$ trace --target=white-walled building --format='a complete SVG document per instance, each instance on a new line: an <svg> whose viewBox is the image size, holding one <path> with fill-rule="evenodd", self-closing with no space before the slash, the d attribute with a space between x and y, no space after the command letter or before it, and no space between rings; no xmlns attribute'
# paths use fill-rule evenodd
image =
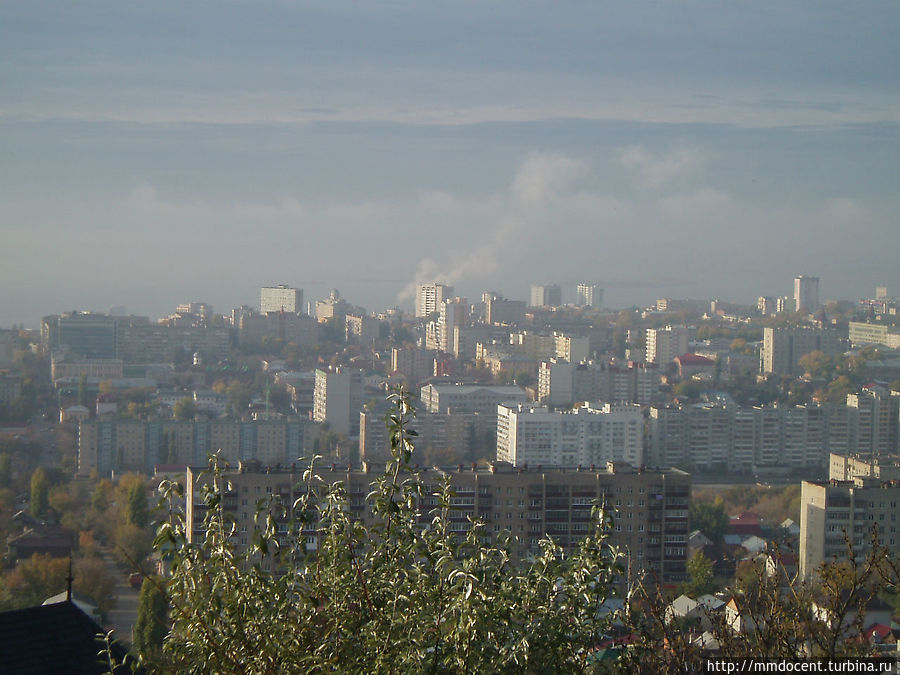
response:
<svg viewBox="0 0 900 675"><path fill-rule="evenodd" d="M453 292L453 287L440 283L418 284L416 295L415 317L420 318L425 317L439 310L440 305L447 299L451 297Z"/></svg>
<svg viewBox="0 0 900 675"><path fill-rule="evenodd" d="M515 386L446 384L429 384L420 389L420 398L424 409L431 413L480 413L492 416L497 415L497 405L503 403L525 403L527 399L526 393L522 388Z"/></svg>
<svg viewBox="0 0 900 675"><path fill-rule="evenodd" d="M280 284L280 285L268 287L262 287L260 291L260 312L263 314L270 312L282 312L295 314L303 312L303 290Z"/></svg>
<svg viewBox="0 0 900 675"><path fill-rule="evenodd" d="M316 374L313 405L313 419L318 422L327 422L336 432L349 436L357 436L359 432L359 414L363 407L364 397L363 372L359 371L338 370L333 372L317 369Z"/></svg>
<svg viewBox="0 0 900 675"><path fill-rule="evenodd" d="M576 306L585 306L596 309L602 308L603 296L603 289L597 285L586 283L579 283L576 288Z"/></svg>
<svg viewBox="0 0 900 675"><path fill-rule="evenodd" d="M687 352L689 344L689 330L684 326L668 326L660 329L647 328L646 333L646 358L649 363L654 363L664 366L672 363L675 358Z"/></svg>
<svg viewBox="0 0 900 675"><path fill-rule="evenodd" d="M794 278L794 290L793 295L795 311L810 313L815 311L819 306L819 278L804 275L800 275Z"/></svg>
<svg viewBox="0 0 900 675"><path fill-rule="evenodd" d="M537 386L537 402L553 406L570 405L578 401L597 400L635 402L648 405L654 401L659 393L660 383L659 369L652 365L636 363L620 366L605 362L583 361L579 363L573 363L564 359L550 359L541 362L538 369Z"/></svg>
<svg viewBox="0 0 900 675"><path fill-rule="evenodd" d="M562 305L562 297L560 285L555 284L548 285L532 285L531 290L529 307L557 307Z"/></svg>
<svg viewBox="0 0 900 675"><path fill-rule="evenodd" d="M582 407L568 412L551 412L548 408L535 405L498 405L497 432L497 459L517 466L528 465L559 466L596 465L611 461L624 461L636 466L644 463L643 442L643 413L639 405L618 405L606 404L599 408Z"/></svg>
<svg viewBox="0 0 900 675"><path fill-rule="evenodd" d="M437 349L445 353L454 353L454 336L457 328L465 326L469 319L469 304L466 298L458 297L441 302L439 306L439 316L437 322Z"/></svg>

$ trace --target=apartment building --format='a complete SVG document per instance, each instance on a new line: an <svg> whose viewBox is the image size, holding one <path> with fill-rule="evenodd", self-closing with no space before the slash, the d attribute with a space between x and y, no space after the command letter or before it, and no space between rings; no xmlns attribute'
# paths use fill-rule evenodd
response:
<svg viewBox="0 0 900 675"><path fill-rule="evenodd" d="M877 533L879 543L893 555L900 555L900 537L898 533L900 510L900 480L890 480L860 475L847 480L803 481L801 492L800 550L799 571L804 580L812 578L822 563L847 559L849 542L858 561L863 559L872 551L873 533Z"/></svg>
<svg viewBox="0 0 900 675"><path fill-rule="evenodd" d="M646 358L648 362L666 366L674 361L676 357L688 352L690 331L686 326L666 326L665 328L657 329L650 328L646 329Z"/></svg>
<svg viewBox="0 0 900 675"><path fill-rule="evenodd" d="M900 439L900 396L892 394L887 388L872 384L865 387L858 393L849 394L847 398L847 406L855 411L856 444L857 450L875 454L893 454L899 450L898 439Z"/></svg>
<svg viewBox="0 0 900 675"><path fill-rule="evenodd" d="M874 344L883 345L891 349L896 349L900 348L900 330L896 326L885 324L862 322L851 322L849 324L849 340L854 347L870 344Z"/></svg>
<svg viewBox="0 0 900 675"><path fill-rule="evenodd" d="M847 481L857 477L877 478L884 481L891 480L900 480L900 454L894 453L889 455L858 453L850 455L837 453L832 453L830 457L829 470L829 480Z"/></svg>
<svg viewBox="0 0 900 675"><path fill-rule="evenodd" d="M359 413L362 409L364 401L363 371L338 368L335 372L316 369L313 408L313 419L318 422L327 422L335 432L349 436L357 436L359 432Z"/></svg>
<svg viewBox="0 0 900 675"><path fill-rule="evenodd" d="M648 463L652 465L673 465L689 467L695 470L745 472L760 470L792 470L821 468L827 465L830 452L852 452L858 445L858 417L855 409L845 406L830 405L816 406L771 406L741 407L712 402L690 405L652 406L649 411L649 432Z"/></svg>
<svg viewBox="0 0 900 675"><path fill-rule="evenodd" d="M249 312L243 312L237 319L238 341L243 345L260 343L264 338L282 339L285 343L293 343L300 347L308 347L314 345L318 338L318 322L308 315L276 311L260 314Z"/></svg>
<svg viewBox="0 0 900 675"><path fill-rule="evenodd" d="M435 360L436 354L434 350L425 350L412 347L392 348L391 362L391 372L398 373L405 377L408 382L414 385L426 379L434 376Z"/></svg>
<svg viewBox="0 0 900 675"><path fill-rule="evenodd" d="M659 395L660 375L658 367L652 364L630 362L626 365L618 365L608 362L585 361L574 363L565 359L551 359L540 363L538 370L537 387L537 399L540 403L556 406L567 406L579 401L613 401L636 402L647 406Z"/></svg>
<svg viewBox="0 0 900 675"><path fill-rule="evenodd" d="M433 413L479 413L496 418L498 403L524 403L528 400L525 391L516 386L448 384L431 384L421 387L420 398L425 411Z"/></svg>
<svg viewBox="0 0 900 675"><path fill-rule="evenodd" d="M485 312L485 323L496 325L512 325L520 323L525 319L525 301L509 300L498 294L490 292L483 293Z"/></svg>
<svg viewBox="0 0 900 675"><path fill-rule="evenodd" d="M794 278L793 292L794 306L794 311L810 313L815 311L819 306L819 278L805 275L800 275Z"/></svg>
<svg viewBox="0 0 900 675"><path fill-rule="evenodd" d="M419 412L410 425L410 429L415 431L416 458L413 463L426 464L425 453L436 453L442 456L465 458L471 456L479 440L492 437L496 432L496 417L475 412L465 413L439 413ZM385 415L392 410L389 403L380 401L373 405L367 405L360 414L360 426L359 449L361 461L384 462L391 457L389 431L385 424Z"/></svg>
<svg viewBox="0 0 900 675"><path fill-rule="evenodd" d="M598 309L602 307L604 289L596 285L588 283L579 283L576 288L576 305L588 307L594 309Z"/></svg>
<svg viewBox="0 0 900 675"><path fill-rule="evenodd" d="M135 471L141 473L151 473L157 464L203 465L210 454L221 451L223 458L234 466L241 460L257 459L267 465L287 464L310 454L310 443L315 434L309 428L317 426L307 421L188 421L162 420L148 421L126 419L102 421L83 421L79 424L78 445L78 475L88 475L95 471L102 476L113 472Z"/></svg>
<svg viewBox="0 0 900 675"><path fill-rule="evenodd" d="M444 476L449 476L453 492L450 518L452 531L464 536L474 519L484 522L485 536L494 542L502 531L512 534L514 561L539 552L539 541L549 535L567 552L573 552L589 530L592 505L598 500L614 512L615 518L609 543L625 552L627 571L634 576L644 571L647 583L673 584L685 580L691 476L676 469L642 470L623 463L609 463L602 466L558 469L518 468L500 462L487 466L462 466L418 471L429 492L436 490ZM257 462L242 462L238 469L224 473L228 488L223 499L225 509L235 517L235 544L241 551L253 542L255 504L263 497L277 495L288 509L307 486L301 484L303 467L265 467ZM372 523L371 505L366 497L378 470L368 464L361 468L331 466L316 470L325 485L341 481L348 497L350 511L363 522ZM204 505L199 493L204 481L210 480L200 469L188 468L186 482L186 517L191 526L190 541L196 541L203 533ZM438 504L434 497L420 503L420 521L424 528L431 520L429 513ZM314 529L302 533L311 549L318 545ZM279 533L287 537L286 518L279 519ZM271 568L271 561L262 561Z"/></svg>
<svg viewBox="0 0 900 675"><path fill-rule="evenodd" d="M529 307L557 307L562 305L562 295L560 286L556 284L551 284L547 285L531 285Z"/></svg>
<svg viewBox="0 0 900 675"><path fill-rule="evenodd" d="M438 311L441 304L453 294L454 287L440 283L418 284L416 292L415 317L422 318Z"/></svg>
<svg viewBox="0 0 900 675"><path fill-rule="evenodd" d="M841 352L841 341L835 330L805 327L785 328L766 327L764 331L763 348L761 352L760 369L762 373L770 373L780 375L803 375L802 369L799 364L800 358L814 351L821 351L827 356L835 356Z"/></svg>
<svg viewBox="0 0 900 675"><path fill-rule="evenodd" d="M470 314L468 299L458 297L446 300L439 305L439 315L436 324L436 348L445 353L454 353L454 339L457 329L464 326L468 323Z"/></svg>
<svg viewBox="0 0 900 675"><path fill-rule="evenodd" d="M643 413L639 405L607 404L597 408L583 407L565 412L553 412L543 406L519 404L515 405L499 405L497 415L497 459L518 466L534 465L551 466L597 465L610 461L625 461L637 466L644 464L643 439Z"/></svg>
<svg viewBox="0 0 900 675"><path fill-rule="evenodd" d="M304 312L303 299L303 290L289 287L280 283L279 285L260 288L260 313L265 314L271 312L282 312L296 314Z"/></svg>

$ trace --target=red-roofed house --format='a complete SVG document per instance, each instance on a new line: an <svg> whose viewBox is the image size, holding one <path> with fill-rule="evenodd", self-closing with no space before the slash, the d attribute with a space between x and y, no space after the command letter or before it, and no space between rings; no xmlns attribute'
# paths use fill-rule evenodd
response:
<svg viewBox="0 0 900 675"><path fill-rule="evenodd" d="M674 358L680 379L689 379L696 375L713 377L715 368L715 361L708 358L691 353L686 353Z"/></svg>
<svg viewBox="0 0 900 675"><path fill-rule="evenodd" d="M758 515L752 512L746 511L730 518L729 525L729 533L741 535L753 535L762 536L761 525L761 521Z"/></svg>
<svg viewBox="0 0 900 675"><path fill-rule="evenodd" d="M867 642L875 647L879 653L888 653L900 651L900 628L894 628L882 623L875 623L870 626L864 631L863 635Z"/></svg>

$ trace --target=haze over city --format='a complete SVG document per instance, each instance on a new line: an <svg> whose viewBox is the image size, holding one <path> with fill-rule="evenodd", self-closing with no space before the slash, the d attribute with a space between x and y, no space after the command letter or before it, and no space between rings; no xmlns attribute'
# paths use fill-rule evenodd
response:
<svg viewBox="0 0 900 675"><path fill-rule="evenodd" d="M788 295L794 274L818 275L823 299L868 297L879 283L898 293L897 175L900 140L897 3L677 3L662 5L598 3L363 3L225 2L125 4L101 0L82 3L8 3L0 7L0 83L0 324L36 327L42 314L119 305L139 314L164 315L178 302L204 300L220 310L254 302L260 286L277 281L304 288L310 301L337 287L349 301L376 310L399 304L411 309L414 283L440 279L473 298L483 288L526 300L530 283L559 282L570 294L577 279L602 284L610 307L649 303L657 297L719 297L752 304L759 295Z"/></svg>

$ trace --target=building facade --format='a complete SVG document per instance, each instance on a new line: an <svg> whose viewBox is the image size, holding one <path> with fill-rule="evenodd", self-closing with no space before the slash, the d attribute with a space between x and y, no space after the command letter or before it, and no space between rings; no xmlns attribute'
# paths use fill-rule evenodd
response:
<svg viewBox="0 0 900 675"><path fill-rule="evenodd" d="M282 340L286 343L293 343L299 347L309 347L315 344L318 338L318 322L308 315L278 311L263 314L251 313L243 313L239 316L237 325L238 333L238 341L243 345L258 344L265 338Z"/></svg>
<svg viewBox="0 0 900 675"><path fill-rule="evenodd" d="M794 278L793 298L794 300L794 311L798 312L811 313L818 309L819 305L819 278L805 275L800 275Z"/></svg>
<svg viewBox="0 0 900 675"><path fill-rule="evenodd" d="M841 352L841 343L838 333L833 330L804 327L786 328L765 327L764 330L760 369L762 373L782 375L802 375L802 368L799 364L800 358L814 351L821 351L827 356L835 356Z"/></svg>
<svg viewBox="0 0 900 675"><path fill-rule="evenodd" d="M513 325L521 323L525 317L525 301L509 300L504 298L498 294L489 292L484 294L485 312L485 323L496 325Z"/></svg>
<svg viewBox="0 0 900 675"><path fill-rule="evenodd" d="M581 466L599 465L609 461L624 461L637 466L644 464L643 440L643 414L639 405L606 405L597 408L583 407L565 412L553 412L542 406L518 404L498 406L497 421L497 459L518 466Z"/></svg>
<svg viewBox="0 0 900 675"><path fill-rule="evenodd" d="M437 311L445 299L449 299L453 293L453 287L446 284L436 283L422 284L417 286L416 294L415 317L420 318L426 317Z"/></svg>
<svg viewBox="0 0 900 675"><path fill-rule="evenodd" d="M891 349L900 349L900 331L894 326L886 324L859 322L851 322L849 324L849 340L854 347L869 344L876 344L883 345Z"/></svg>
<svg viewBox="0 0 900 675"><path fill-rule="evenodd" d="M269 312L282 312L296 314L304 312L303 297L303 290L281 284L276 286L262 287L260 291L260 313L265 314Z"/></svg>
<svg viewBox="0 0 900 675"><path fill-rule="evenodd" d="M691 476L676 469L662 471L640 470L625 464L610 463L601 467L556 469L516 468L502 462L484 466L422 470L418 474L426 485L426 494L435 491L443 478L449 477L453 493L450 516L450 530L464 537L475 520L484 522L484 536L495 542L504 532L512 535L512 553L514 561L540 552L540 540L550 535L568 554L575 551L581 539L589 532L592 506L599 501L616 514L609 542L625 553L627 574L636 577L643 572L646 583L673 584L685 580ZM303 468L265 468L249 462L223 476L229 488L223 496L224 507L235 518L235 544L239 551L247 549L253 541L255 503L265 496L278 495L289 508L306 488L302 481ZM316 470L325 484L341 481L348 497L348 506L355 517L370 525L374 519L367 497L377 472L369 465L365 468L335 467ZM189 468L186 481L186 520L194 525L188 539L195 542L201 535L205 508L199 489L208 476ZM421 526L431 523L430 511L438 505L433 497L419 504ZM318 544L315 530L303 531L308 547L314 550Z"/></svg>
<svg viewBox="0 0 900 675"><path fill-rule="evenodd" d="M804 580L812 578L823 563L848 559L848 541L858 562L873 550L873 533L877 533L879 544L885 547L892 556L900 555L900 537L898 533L900 510L900 481L858 476L849 480L803 481L801 491L801 521L799 571Z"/></svg>
<svg viewBox="0 0 900 675"><path fill-rule="evenodd" d="M619 365L608 362L584 361L574 364L564 359L552 359L541 362L538 370L537 387L537 401L543 404L554 406L569 406L579 401L635 402L647 406L657 399L660 389L660 379L659 368L652 364L630 362L626 365Z"/></svg>
<svg viewBox="0 0 900 675"><path fill-rule="evenodd" d="M550 284L548 285L532 285L530 295L529 307L557 307L562 305L562 295L560 286L556 284Z"/></svg>
<svg viewBox="0 0 900 675"><path fill-rule="evenodd" d="M681 466L695 470L745 472L782 468L788 470L826 468L831 453L844 454L861 453L871 455L896 453L896 416L898 396L881 403L881 410L890 409L894 417L872 414L866 407L874 402L865 394L860 394L863 408L852 405L848 396L848 405L768 406L742 407L717 403L653 406L649 412L649 434L648 463L652 465ZM881 444L883 438L892 440Z"/></svg>
<svg viewBox="0 0 900 675"><path fill-rule="evenodd" d="M576 288L576 305L587 307L594 309L598 309L602 308L603 298L603 288L593 284L587 283L579 283Z"/></svg>
<svg viewBox="0 0 900 675"><path fill-rule="evenodd" d="M311 453L311 448L307 446L314 434L308 430L313 424L307 421L188 421L162 420L148 421L126 419L103 421L83 421L79 424L78 445L78 475L89 475L95 471L101 475L129 471L149 474L157 464L204 465L210 454L220 451L223 459L235 466L242 460L257 459L265 465L285 465Z"/></svg>
<svg viewBox="0 0 900 675"><path fill-rule="evenodd" d="M689 330L684 326L668 326L660 329L647 328L646 333L646 360L650 363L654 363L664 367L673 362L676 357L687 352L689 344Z"/></svg>
<svg viewBox="0 0 900 675"><path fill-rule="evenodd" d="M420 398L425 411L433 413L480 413L496 418L498 403L524 403L528 400L525 391L517 386L442 384L430 384L422 387L420 391Z"/></svg>
<svg viewBox="0 0 900 675"><path fill-rule="evenodd" d="M363 407L364 397L363 372L356 370L339 369L333 372L317 369L315 383L313 407L313 419L318 422L327 422L333 430L346 436L354 437L359 434L359 414Z"/></svg>

